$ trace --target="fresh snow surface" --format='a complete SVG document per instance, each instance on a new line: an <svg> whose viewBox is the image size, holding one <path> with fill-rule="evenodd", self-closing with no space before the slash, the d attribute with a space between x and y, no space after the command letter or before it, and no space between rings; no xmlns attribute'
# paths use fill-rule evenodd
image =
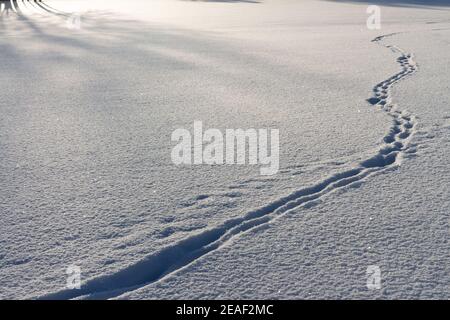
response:
<svg viewBox="0 0 450 320"><path fill-rule="evenodd" d="M0 18L0 299L107 299L266 299L450 299L450 261L449 238L450 206L450 1L380 1L382 17L381 31L366 28L367 1L272 0L262 1L97 0L91 1L50 1L21 3L21 15L11 10ZM209 165L176 166L171 162L172 132L178 128L192 129L194 121L202 121L205 128L274 128L280 130L280 171L274 176L260 176L258 165ZM66 289L67 267L75 265L81 268L82 289ZM377 265L381 271L381 289L368 290L366 269ZM71 24L79 18L79 29Z"/></svg>

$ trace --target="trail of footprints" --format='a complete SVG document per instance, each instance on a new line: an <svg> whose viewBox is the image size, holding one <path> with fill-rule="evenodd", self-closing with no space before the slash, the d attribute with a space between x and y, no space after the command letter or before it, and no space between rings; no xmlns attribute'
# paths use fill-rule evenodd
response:
<svg viewBox="0 0 450 320"><path fill-rule="evenodd" d="M385 45L381 44L382 39L396 34L389 34L391 35L381 36L374 39L373 42L380 44L385 47L400 55L397 60L401 67L401 71L386 80L379 83L374 87L373 91L374 95L366 101L380 108L393 118L393 125L388 133L383 139L385 144L380 150L380 154L387 158L393 155L396 157L400 151L406 151L408 147L408 143L417 123L416 118L405 110L400 110L397 105L392 102L391 89L396 83L416 72L418 68L417 64L414 60L412 54L408 54L396 46L390 45Z"/></svg>
<svg viewBox="0 0 450 320"><path fill-rule="evenodd" d="M281 198L258 209L248 212L241 217L228 220L220 225L191 236L183 240L146 257L140 261L115 273L103 276L86 281L79 290L64 290L39 297L39 299L105 299L119 296L124 293L135 290L174 274L183 268L200 258L220 248L234 238L250 230L256 231L259 227L264 227L292 210L301 207L308 207L323 196L340 189L357 184L372 175L399 165L399 156L412 151L407 147L417 124L414 116L405 111L401 111L392 101L391 87L401 80L417 71L417 66L411 54L406 54L398 47L387 45L383 45L399 55L398 61L401 66L401 71L384 81L376 85L373 89L373 96L368 99L369 103L380 108L392 118L393 124L377 153L370 158L355 165L350 169L334 175L312 186L298 190L288 196ZM393 34L375 38L373 42L381 44L382 39ZM196 201L202 201L205 197L200 196Z"/></svg>

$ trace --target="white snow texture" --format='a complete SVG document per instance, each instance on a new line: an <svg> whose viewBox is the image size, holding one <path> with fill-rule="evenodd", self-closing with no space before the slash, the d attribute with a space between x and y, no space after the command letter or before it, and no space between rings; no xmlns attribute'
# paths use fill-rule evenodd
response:
<svg viewBox="0 0 450 320"><path fill-rule="evenodd" d="M207 1L155 0L33 1L3 1L0 25L0 299L450 299L450 261L449 238L450 206L450 1L337 1L315 0ZM191 129L195 120L212 129L265 128L280 130L280 172L271 176L262 176L257 165L173 165L171 134L177 127ZM366 27L368 5L381 5L381 30L371 30ZM367 267L378 266L382 272L380 289L367 288ZM81 267L81 289L66 288L69 266Z"/></svg>

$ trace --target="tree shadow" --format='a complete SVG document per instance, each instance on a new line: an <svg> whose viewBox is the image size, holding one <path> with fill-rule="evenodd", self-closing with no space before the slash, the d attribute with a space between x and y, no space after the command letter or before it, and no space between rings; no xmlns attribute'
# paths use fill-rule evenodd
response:
<svg viewBox="0 0 450 320"><path fill-rule="evenodd" d="M17 13L16 7L18 7L17 4L17 0L0 0L0 16L13 14Z"/></svg>
<svg viewBox="0 0 450 320"><path fill-rule="evenodd" d="M57 16L62 16L66 17L70 15L69 14L56 9L41 0L21 0L23 1L15 0L0 0L0 17L14 15L21 16L26 15L27 12L44 13ZM22 9L26 8L26 12Z"/></svg>

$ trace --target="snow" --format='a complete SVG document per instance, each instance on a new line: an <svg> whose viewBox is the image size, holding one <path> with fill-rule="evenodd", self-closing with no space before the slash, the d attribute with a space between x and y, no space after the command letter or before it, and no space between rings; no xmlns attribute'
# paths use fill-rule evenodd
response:
<svg viewBox="0 0 450 320"><path fill-rule="evenodd" d="M367 30L367 3L363 1L197 1L97 1L43 1L62 12L81 11L81 30L67 28L67 15L51 15L38 7L27 9L37 14L18 17L14 13L0 19L0 191L0 298L72 298L169 299L231 298L448 299L450 293L448 236L450 204L449 193L449 33L448 2L399 1L382 7L382 30ZM201 121L209 128L267 128L280 130L280 172L274 176L261 176L258 165L176 166L171 162L171 133L178 128L192 128L194 121ZM66 289L66 268L71 265L81 266L83 284L80 290ZM381 266L382 289L368 291L365 272L369 265Z"/></svg>

